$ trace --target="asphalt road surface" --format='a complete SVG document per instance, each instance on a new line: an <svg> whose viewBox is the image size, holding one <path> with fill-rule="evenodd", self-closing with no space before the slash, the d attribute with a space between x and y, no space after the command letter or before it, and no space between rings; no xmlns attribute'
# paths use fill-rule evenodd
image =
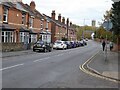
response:
<svg viewBox="0 0 120 90"><path fill-rule="evenodd" d="M79 67L79 65L81 65L101 49L102 49L100 44L93 41L88 41L88 45L84 47L80 47L72 49L62 50L55 50L49 53L39 53L39 52L32 54L17 56L13 57L9 57L3 58L2 63L2 69L0 69L0 71L2 71L2 83L3 88L117 88L118 86L116 83L105 80L88 75L80 70Z"/></svg>

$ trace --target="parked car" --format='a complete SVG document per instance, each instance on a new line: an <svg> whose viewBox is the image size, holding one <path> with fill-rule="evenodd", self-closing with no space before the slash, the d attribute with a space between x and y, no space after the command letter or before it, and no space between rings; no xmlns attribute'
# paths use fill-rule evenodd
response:
<svg viewBox="0 0 120 90"><path fill-rule="evenodd" d="M64 49L62 50L67 49L67 44L66 46L65 41L56 41L53 45L53 49Z"/></svg>
<svg viewBox="0 0 120 90"><path fill-rule="evenodd" d="M51 52L52 50L52 44L50 43L48 43L44 41L37 41L33 46L33 51L37 51L35 50L42 51L47 52L47 51Z"/></svg>
<svg viewBox="0 0 120 90"><path fill-rule="evenodd" d="M83 41L79 41L79 45L81 46L85 46L84 45Z"/></svg>
<svg viewBox="0 0 120 90"><path fill-rule="evenodd" d="M67 49L71 49L72 47L71 43L69 42L71 41L65 41L66 46L67 44Z"/></svg>
<svg viewBox="0 0 120 90"><path fill-rule="evenodd" d="M70 42L72 46L72 48L76 48L76 43L73 41Z"/></svg>
<svg viewBox="0 0 120 90"><path fill-rule="evenodd" d="M84 45L87 45L87 43L85 39L82 40L82 41Z"/></svg>

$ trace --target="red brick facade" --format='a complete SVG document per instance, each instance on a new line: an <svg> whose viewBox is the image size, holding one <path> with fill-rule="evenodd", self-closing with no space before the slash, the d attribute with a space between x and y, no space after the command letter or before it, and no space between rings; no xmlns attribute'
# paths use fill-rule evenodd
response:
<svg viewBox="0 0 120 90"><path fill-rule="evenodd" d="M55 11L52 11L51 16L52 17L47 17L43 15L38 11L35 8L36 6L34 1L33 1L29 4L31 5L23 4L22 2L18 3L21 7L22 8L17 7L17 5L11 3L11 5L9 2L5 4L5 2L0 4L0 23L4 24L5 28L0 32L8 33L7 32L12 34L10 42L17 42L17 43L28 40L28 43L31 43L31 38L36 35L38 36L35 38L39 39L40 33L40 32L44 31L48 31L51 32L51 41L52 43L56 41L56 40L60 40L64 37L66 37L67 33L67 25L68 23L68 38L72 38L70 37L74 38L75 41L76 37L76 34L72 35L75 30L70 30L69 27L69 22L67 23L65 25L65 18L60 16L62 15L60 13L57 20L56 19L56 15ZM6 9L8 10L7 17L7 22L4 22L3 19L4 14L3 14L4 9ZM22 40L23 37L20 35L25 35L26 39L27 40ZM8 36L8 41L6 40L3 41L5 42L9 42L9 38ZM26 36L28 35L29 33L29 36ZM32 37L30 37L31 34ZM5 34L2 35L4 36ZM1 37L3 38L5 37ZM70 40L72 39L68 39Z"/></svg>

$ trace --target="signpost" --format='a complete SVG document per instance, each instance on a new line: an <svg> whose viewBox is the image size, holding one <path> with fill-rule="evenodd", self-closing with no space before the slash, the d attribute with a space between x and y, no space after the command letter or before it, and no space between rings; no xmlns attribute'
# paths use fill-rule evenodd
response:
<svg viewBox="0 0 120 90"><path fill-rule="evenodd" d="M109 19L105 21L104 21L102 26L103 26L106 31L110 31L111 28L112 30L113 25L111 21ZM105 55L105 60L107 60L107 33L106 35L106 42Z"/></svg>
<svg viewBox="0 0 120 90"><path fill-rule="evenodd" d="M112 30L113 25L111 21L109 20L103 22L103 26L106 31L110 31L111 28Z"/></svg>

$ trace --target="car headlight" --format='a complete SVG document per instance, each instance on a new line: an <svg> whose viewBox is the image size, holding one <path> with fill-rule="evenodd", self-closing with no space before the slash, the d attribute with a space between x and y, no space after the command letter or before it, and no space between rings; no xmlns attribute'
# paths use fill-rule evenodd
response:
<svg viewBox="0 0 120 90"><path fill-rule="evenodd" d="M32 45L35 46L36 46L36 44Z"/></svg>
<svg viewBox="0 0 120 90"><path fill-rule="evenodd" d="M45 47L45 45L42 45L42 47Z"/></svg>

